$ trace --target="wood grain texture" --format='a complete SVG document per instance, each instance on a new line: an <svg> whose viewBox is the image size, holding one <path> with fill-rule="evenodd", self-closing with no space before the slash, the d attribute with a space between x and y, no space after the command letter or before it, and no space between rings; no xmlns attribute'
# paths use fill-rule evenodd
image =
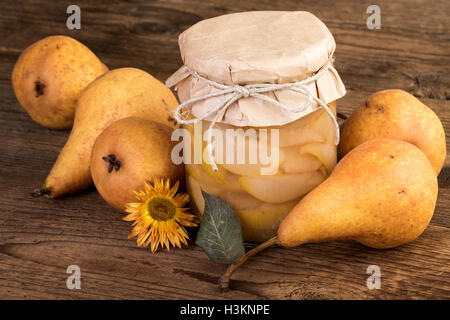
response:
<svg viewBox="0 0 450 320"><path fill-rule="evenodd" d="M109 207L94 190L57 200L31 197L31 192L42 183L70 132L48 130L34 123L16 101L9 78L14 64L22 50L35 41L52 34L65 34L76 38L93 50L110 69L131 66L144 69L163 81L181 65L177 42L178 34L197 21L226 13L250 10L308 10L325 22L337 41L336 66L349 92L338 104L339 112L348 115L372 92L389 88L399 88L414 94L435 111L443 122L450 144L450 28L448 20L450 2L444 0L434 1L432 5L425 0L377 1L382 13L382 30L368 30L366 24L368 3L345 0L335 1L332 6L326 0L244 1L204 0L118 1L77 1L82 13L82 30L69 31L65 25L67 4L59 1L28 0L24 1L3 1L0 17L0 180L0 298L55 299L180 299L450 299L450 165L448 158L439 179L440 190L436 211L429 227L416 241L392 250L373 250L351 242L336 242L306 245L291 249L277 248L269 249L250 261L234 275L231 292L220 293L216 282L227 266L212 263L198 246L193 245L181 250L161 251L153 255L144 249L136 248L135 240L127 240L130 224L121 220L122 214ZM81 290L67 290L66 285L66 268L73 264L80 266L82 277ZM370 265L380 265L382 275L381 290L369 290L366 286L366 268Z"/></svg>

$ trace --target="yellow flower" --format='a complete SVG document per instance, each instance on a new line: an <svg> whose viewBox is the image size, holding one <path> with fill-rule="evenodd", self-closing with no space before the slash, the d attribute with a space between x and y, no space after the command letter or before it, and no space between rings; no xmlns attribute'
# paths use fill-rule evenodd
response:
<svg viewBox="0 0 450 320"><path fill-rule="evenodd" d="M196 226L198 221L196 216L186 212L189 208L184 208L189 199L188 194L176 194L179 186L178 180L171 189L170 184L170 180L159 179L155 179L153 186L146 183L142 192L134 192L139 202L132 203L128 203L126 207L126 212L129 213L123 220L128 221L133 221L133 229L127 238L137 237L137 245L147 247L150 245L151 252L155 252L159 246L166 247L169 251L169 241L172 246L181 247L181 243L187 245L188 234L183 226Z"/></svg>

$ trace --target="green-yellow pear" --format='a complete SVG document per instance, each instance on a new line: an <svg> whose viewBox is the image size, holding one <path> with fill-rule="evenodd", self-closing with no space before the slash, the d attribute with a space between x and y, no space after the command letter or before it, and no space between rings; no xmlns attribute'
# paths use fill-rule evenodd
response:
<svg viewBox="0 0 450 320"><path fill-rule="evenodd" d="M248 258L270 245L277 244L286 247L298 246L302 244L339 240L353 240L373 248L392 248L416 239L427 227L433 215L438 193L438 183L434 169L423 152L412 144L398 140L380 138L368 141L358 146L348 153L337 165L329 177L321 184L305 196L292 210L280 224L277 235L246 254L231 265L220 281L221 287L226 289L231 273Z"/></svg>
<svg viewBox="0 0 450 320"><path fill-rule="evenodd" d="M82 90L96 78L108 71L108 69L91 50L73 38L65 36L49 36L33 44L23 51L14 67L12 75L12 83L14 91L19 102L35 122L52 129L65 129L72 127L76 103Z"/></svg>
<svg viewBox="0 0 450 320"><path fill-rule="evenodd" d="M339 152L342 157L351 150L362 143L375 138L386 138L402 140L414 144L425 153L438 175L442 167L446 157L446 145L444 128L440 120L432 110L412 95L404 91L396 89L379 91L373 94L355 110L351 116L344 122L341 128L341 138L339 146Z"/></svg>
<svg viewBox="0 0 450 320"><path fill-rule="evenodd" d="M124 211L127 203L135 202L136 198L134 193L143 190L146 182L153 184L155 179L170 179L171 186L178 181L183 185L184 179L184 165L175 165L171 159L172 147L177 143L171 141L171 135L173 128L158 122L135 117L129 117L114 122L101 133L96 140L91 155L90 169L95 186L105 201L117 209Z"/></svg>
<svg viewBox="0 0 450 320"><path fill-rule="evenodd" d="M113 122L120 119L133 116L156 121L176 128L176 123L171 116L171 112L178 104L174 95L164 84L146 72L135 68L121 68L106 73L91 83L82 93L78 101L72 131L66 143L44 183L40 193L52 198L80 191L89 187L93 183L89 168L91 152L95 141L99 134L109 125Z"/></svg>

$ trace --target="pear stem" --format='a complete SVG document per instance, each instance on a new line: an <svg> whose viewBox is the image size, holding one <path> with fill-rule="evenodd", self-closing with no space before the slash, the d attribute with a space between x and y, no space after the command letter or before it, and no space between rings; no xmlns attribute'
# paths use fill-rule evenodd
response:
<svg viewBox="0 0 450 320"><path fill-rule="evenodd" d="M50 194L50 190L47 188L43 188L41 189L36 189L31 193L32 197L40 197L44 195Z"/></svg>
<svg viewBox="0 0 450 320"><path fill-rule="evenodd" d="M232 264L228 268L224 274L220 277L219 281L219 285L222 290L227 290L229 286L230 277L235 271L251 257L271 246L279 243L277 236L275 236L264 242L258 246L248 251Z"/></svg>

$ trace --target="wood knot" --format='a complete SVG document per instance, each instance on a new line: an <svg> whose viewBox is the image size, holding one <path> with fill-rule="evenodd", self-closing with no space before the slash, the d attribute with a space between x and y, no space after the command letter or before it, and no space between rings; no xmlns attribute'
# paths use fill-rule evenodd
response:
<svg viewBox="0 0 450 320"><path fill-rule="evenodd" d="M420 73L415 76L415 88L413 94L417 97L422 97L434 99L450 100L450 94L447 90L450 84L450 79L447 74L424 73Z"/></svg>

